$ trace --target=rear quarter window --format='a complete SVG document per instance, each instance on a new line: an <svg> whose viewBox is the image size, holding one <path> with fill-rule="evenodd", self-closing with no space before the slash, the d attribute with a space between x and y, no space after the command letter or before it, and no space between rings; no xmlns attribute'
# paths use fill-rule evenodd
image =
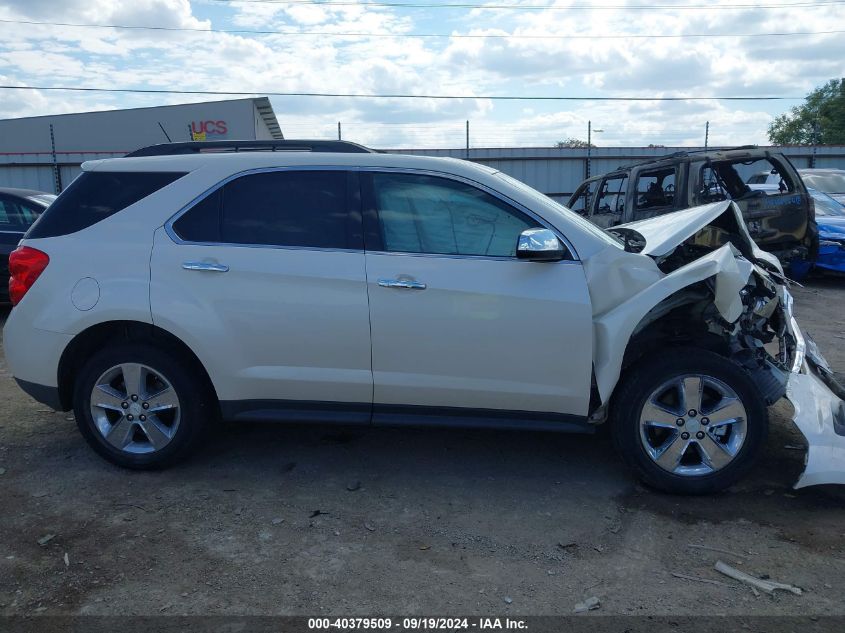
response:
<svg viewBox="0 0 845 633"><path fill-rule="evenodd" d="M113 215L168 185L186 174L181 172L83 172L46 210L25 236L28 240L60 236L74 233L89 227Z"/></svg>

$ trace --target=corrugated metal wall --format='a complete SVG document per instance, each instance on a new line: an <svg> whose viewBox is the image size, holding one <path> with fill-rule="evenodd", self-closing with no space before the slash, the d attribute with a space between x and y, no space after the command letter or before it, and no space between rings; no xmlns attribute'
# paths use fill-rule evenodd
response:
<svg viewBox="0 0 845 633"><path fill-rule="evenodd" d="M39 190L53 193L57 192L51 152L31 152L18 154L12 153L0 154L0 186L15 187ZM122 153L57 153L56 157L62 186L66 187L78 174L81 170L80 164L84 161L123 156Z"/></svg>
<svg viewBox="0 0 845 633"><path fill-rule="evenodd" d="M565 202L585 176L586 149L548 148L499 148L494 149L469 149L469 159L502 171L552 197ZM46 152L0 154L0 186L22 187L55 192L51 153ZM701 149L676 147L656 148L608 148L593 148L591 155L591 175L597 175L611 171L620 166L648 158L661 156L677 151ZM82 161L121 156L117 153L59 153L57 155L63 186L67 186L79 172ZM816 167L845 168L845 146L829 146L816 149ZM806 147L773 148L788 155L797 168L809 167L813 149ZM463 159L467 157L466 149L388 150L392 152L434 156L445 156ZM746 178L756 168L748 167L749 174L741 173Z"/></svg>
<svg viewBox="0 0 845 633"><path fill-rule="evenodd" d="M585 177L586 149L550 148L489 148L468 150L464 149L410 150L387 150L392 152L469 159L501 171L564 203ZM663 156L678 151L694 151L704 148L686 147L637 148L627 147L603 147L591 149L591 175L595 176L612 171L620 166L651 158ZM829 146L816 148L816 167L845 168L845 146ZM786 154L797 168L809 167L813 149L808 147L778 147L771 149ZM759 166L750 166L739 170L744 178L759 170Z"/></svg>

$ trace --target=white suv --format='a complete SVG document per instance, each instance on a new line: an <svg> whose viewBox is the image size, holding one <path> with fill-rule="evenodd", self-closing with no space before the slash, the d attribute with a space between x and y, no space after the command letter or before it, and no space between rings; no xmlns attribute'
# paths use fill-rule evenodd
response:
<svg viewBox="0 0 845 633"><path fill-rule="evenodd" d="M99 454L122 467L147 468L166 465L185 455L213 420L265 420L372 425L437 425L590 432L607 419L620 454L647 483L666 490L697 493L724 488L749 469L767 434L767 406L785 395L812 402L795 420L803 432L825 417L824 442L836 445L842 404L825 383L836 387L817 353L804 362L805 342L791 315L791 300L776 259L755 248L733 203L722 202L605 231L497 170L463 161L376 153L351 144L290 142L156 145L124 158L91 162L25 236L10 262L13 308L5 327L5 349L10 370L26 393L59 410L73 409L82 434ZM811 439L810 460L800 485L837 480L824 456L815 458ZM831 396L821 405L815 389Z"/></svg>

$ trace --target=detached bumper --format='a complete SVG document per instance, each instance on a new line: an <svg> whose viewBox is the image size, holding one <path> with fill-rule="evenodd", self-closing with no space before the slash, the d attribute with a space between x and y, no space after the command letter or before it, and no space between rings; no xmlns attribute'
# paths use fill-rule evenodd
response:
<svg viewBox="0 0 845 633"><path fill-rule="evenodd" d="M830 368L811 338L803 337L793 320L792 327L806 350L799 367L794 367L786 386L786 397L794 407L793 421L808 442L808 451L805 458L805 469L794 488L823 484L845 484L845 403L842 398L845 394L845 389L836 381Z"/></svg>

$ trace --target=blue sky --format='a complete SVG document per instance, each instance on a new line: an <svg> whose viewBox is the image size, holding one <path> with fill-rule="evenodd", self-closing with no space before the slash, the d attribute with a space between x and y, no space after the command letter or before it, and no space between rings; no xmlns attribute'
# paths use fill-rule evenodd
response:
<svg viewBox="0 0 845 633"><path fill-rule="evenodd" d="M188 0L6 0L0 8L0 19L171 27L375 34L364 37L316 35L267 35L146 31L0 23L0 84L255 91L283 91L484 95L615 96L802 95L831 78L845 76L845 34L762 37L600 39L595 36L756 33L845 30L845 3L828 0L508 0L465 0L461 5L544 5L547 9L370 7L352 0L333 6L304 2ZM711 144L765 143L768 122L798 101L758 102L498 102L477 98L455 101L272 97L273 106L288 137L332 137L340 120L347 138L380 147L456 147L464 144L464 121L470 120L472 146L547 145L569 137L586 138L587 119L600 131L593 139L598 145L690 145L703 143L705 121L711 121ZM0 118L205 100L181 95L120 95L30 91L2 91ZM723 7L754 3L770 5L816 5L732 10ZM454 35L510 35L506 38L469 39ZM635 9L639 5L664 5L671 9ZM513 35L547 36L551 39L519 39ZM443 38L419 37L428 33L446 34ZM684 11L684 4L707 8Z"/></svg>

